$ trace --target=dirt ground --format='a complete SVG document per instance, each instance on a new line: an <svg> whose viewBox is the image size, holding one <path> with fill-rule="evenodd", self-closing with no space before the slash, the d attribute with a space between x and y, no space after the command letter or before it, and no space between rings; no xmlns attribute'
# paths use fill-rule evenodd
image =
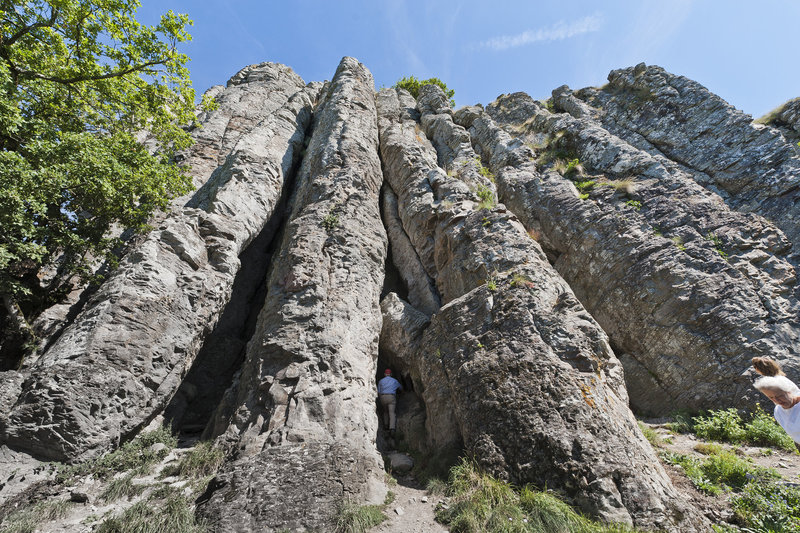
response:
<svg viewBox="0 0 800 533"><path fill-rule="evenodd" d="M429 495L425 489L419 485L412 475L398 477L396 485L390 487L391 491L395 493L395 499L385 510L388 519L369 531L379 533L447 533L449 529L435 521L434 510L439 498Z"/></svg>

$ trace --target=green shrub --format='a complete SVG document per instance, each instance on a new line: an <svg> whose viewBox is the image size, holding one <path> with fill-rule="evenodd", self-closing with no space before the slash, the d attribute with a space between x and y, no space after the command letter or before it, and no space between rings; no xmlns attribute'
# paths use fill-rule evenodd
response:
<svg viewBox="0 0 800 533"><path fill-rule="evenodd" d="M701 459L673 452L662 452L661 456L664 461L681 467L698 489L711 494L718 494L729 489L740 490L750 481L762 481L774 479L781 477L773 470L764 468L753 464L749 458L742 458L729 451L720 451Z"/></svg>
<svg viewBox="0 0 800 533"><path fill-rule="evenodd" d="M771 533L800 531L800 489L776 483L761 484L757 483L748 483L739 495L734 495L731 499L731 505L738 520L747 527L749 531Z"/></svg>
<svg viewBox="0 0 800 533"><path fill-rule="evenodd" d="M780 426L772 416L765 413L759 408L744 428L745 434L745 438L749 443L759 446L772 446L796 453L797 451L794 441Z"/></svg>
<svg viewBox="0 0 800 533"><path fill-rule="evenodd" d="M567 176L574 174L580 175L582 173L583 169L578 158L573 158L567 162L566 169L565 167L564 175Z"/></svg>
<svg viewBox="0 0 800 533"><path fill-rule="evenodd" d="M348 502L341 504L337 514L335 529L335 533L365 533L371 528L386 520L386 516L384 515L380 506L374 505L359 505Z"/></svg>
<svg viewBox="0 0 800 533"><path fill-rule="evenodd" d="M449 99L450 107L455 107L454 94L454 90L448 88L446 84L441 80L437 78L431 78L424 80L420 80L412 76L404 77L397 81L393 86L394 88L405 89L416 99L419 95L420 88L425 85L437 85L442 89L446 97Z"/></svg>
<svg viewBox="0 0 800 533"><path fill-rule="evenodd" d="M730 408L725 410L709 411L708 416L699 416L694 418L694 431L697 436L702 438L724 442L738 443L744 441L746 434L742 424L742 420L736 409Z"/></svg>
<svg viewBox="0 0 800 533"><path fill-rule="evenodd" d="M476 190L476 194L480 201L478 205L478 209L492 209L496 204L494 193L490 186L479 185Z"/></svg>

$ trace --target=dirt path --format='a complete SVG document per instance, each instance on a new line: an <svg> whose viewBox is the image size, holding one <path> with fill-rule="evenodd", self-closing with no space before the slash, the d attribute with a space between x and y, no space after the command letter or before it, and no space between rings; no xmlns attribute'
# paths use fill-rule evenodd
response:
<svg viewBox="0 0 800 533"><path fill-rule="evenodd" d="M449 529L435 521L434 514L434 509L439 499L434 496L429 495L425 489L421 487L412 475L397 477L397 485L390 487L391 491L395 493L395 499L386 509L385 513L389 519L369 531L375 533L447 533Z"/></svg>

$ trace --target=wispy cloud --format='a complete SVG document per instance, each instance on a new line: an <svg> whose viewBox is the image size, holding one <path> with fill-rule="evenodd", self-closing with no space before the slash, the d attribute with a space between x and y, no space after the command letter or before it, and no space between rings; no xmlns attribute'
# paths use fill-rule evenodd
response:
<svg viewBox="0 0 800 533"><path fill-rule="evenodd" d="M597 13L570 23L560 21L549 27L525 31L519 34L498 36L481 42L479 46L483 48L488 48L499 51L539 42L547 42L567 39L579 35L599 30L603 23L603 17Z"/></svg>

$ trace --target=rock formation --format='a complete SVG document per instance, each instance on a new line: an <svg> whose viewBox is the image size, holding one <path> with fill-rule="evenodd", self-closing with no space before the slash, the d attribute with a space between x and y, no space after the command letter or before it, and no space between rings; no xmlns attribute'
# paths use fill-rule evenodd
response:
<svg viewBox="0 0 800 533"><path fill-rule="evenodd" d="M330 82L307 84L285 66L268 63L246 67L226 84L208 90L220 108L199 113L194 145L177 158L189 169L197 191L174 202L149 235L133 243L119 266L73 317L57 322L64 309L49 312L45 352L18 371L0 372L0 472L24 459L25 471L46 478L33 459L78 462L113 449L162 417L179 433L211 439L227 455L196 511L216 532L330 530L341 502L380 503L386 494L381 453L388 451L375 404L377 365L394 367L407 389L398 423L405 445L438 462L467 453L485 470L506 481L554 488L591 517L658 530L706 531L710 523L672 484L639 429L629 405L641 414L668 414L678 408L751 408L760 398L751 388L750 357L773 356L792 379L800 378L800 292L796 277L800 223L796 204L800 174L796 100L758 125L695 82L645 65L612 72L605 88L557 89L547 104L522 93L503 95L490 105L452 110L439 87L423 86L417 100L401 89L374 90L372 75L358 60L344 57Z"/></svg>
<svg viewBox="0 0 800 533"><path fill-rule="evenodd" d="M496 173L501 198L527 225L541 235L553 258L556 267L609 336L625 367L632 404L642 412L664 415L678 408L697 409L747 405L760 399L748 376L749 359L755 354L773 357L783 362L788 372L798 376L798 311L795 269L786 257L792 246L775 226L763 218L731 210L719 196L698 184L686 170L637 148L608 132L576 101L558 90L556 99L577 115L553 114L524 94L503 96L484 112L466 108L457 114ZM548 153L565 153L586 168L564 176L542 164ZM550 146L532 147L540 134L557 140ZM499 123L520 137L516 139L499 127ZM588 191L583 199L575 184Z"/></svg>

